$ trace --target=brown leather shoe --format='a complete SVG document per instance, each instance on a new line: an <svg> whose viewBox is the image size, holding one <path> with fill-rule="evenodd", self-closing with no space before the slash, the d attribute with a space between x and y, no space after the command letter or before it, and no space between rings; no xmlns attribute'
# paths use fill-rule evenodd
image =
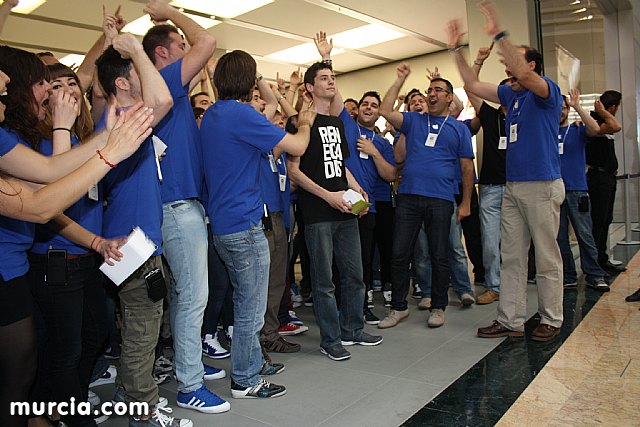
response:
<svg viewBox="0 0 640 427"><path fill-rule="evenodd" d="M542 342L549 341L558 336L560 332L560 328L553 327L547 324L539 324L533 331L531 335L531 339L535 341Z"/></svg>
<svg viewBox="0 0 640 427"><path fill-rule="evenodd" d="M477 334L479 337L488 338L497 338L506 336L515 337L520 337L524 336L524 331L515 331L508 328L503 325L496 320L495 319L491 326L479 328Z"/></svg>
<svg viewBox="0 0 640 427"><path fill-rule="evenodd" d="M487 290L479 296L476 300L476 304L481 305L489 304L499 300L501 295L497 292L492 290Z"/></svg>

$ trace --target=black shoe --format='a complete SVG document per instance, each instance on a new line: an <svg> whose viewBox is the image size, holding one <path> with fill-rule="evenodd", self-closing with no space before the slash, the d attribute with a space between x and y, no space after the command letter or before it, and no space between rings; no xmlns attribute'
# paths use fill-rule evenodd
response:
<svg viewBox="0 0 640 427"><path fill-rule="evenodd" d="M330 347L325 348L320 346L320 351L328 357L333 360L340 361L350 359L351 355L341 344L337 344L337 345Z"/></svg>
<svg viewBox="0 0 640 427"><path fill-rule="evenodd" d="M251 387L244 387L238 384L232 379L231 384L231 389L232 397L237 398L272 398L281 396L286 394L286 388L280 385L272 384L262 379L255 385Z"/></svg>
<svg viewBox="0 0 640 427"><path fill-rule="evenodd" d="M607 271L613 273L619 273L623 272L627 270L625 266L612 264L611 262L607 261L606 263L602 265L602 268Z"/></svg>
<svg viewBox="0 0 640 427"><path fill-rule="evenodd" d="M587 286L588 286L596 290L603 292L609 292L610 290L609 286L603 278L599 278L594 280L590 280L586 282Z"/></svg>
<svg viewBox="0 0 640 427"><path fill-rule="evenodd" d="M625 298L625 301L630 302L636 302L640 301L640 287L639 289L634 292L634 293L630 295Z"/></svg>
<svg viewBox="0 0 640 427"><path fill-rule="evenodd" d="M371 325L376 325L380 323L380 319L375 315L372 313L371 309L367 308L363 308L364 319L365 323Z"/></svg>

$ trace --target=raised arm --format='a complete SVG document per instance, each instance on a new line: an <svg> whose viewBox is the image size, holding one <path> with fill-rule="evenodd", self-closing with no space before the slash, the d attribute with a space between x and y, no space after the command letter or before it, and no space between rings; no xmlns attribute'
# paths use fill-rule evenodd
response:
<svg viewBox="0 0 640 427"><path fill-rule="evenodd" d="M198 74L212 56L216 48L216 39L201 26L178 10L161 0L151 0L144 8L145 12L149 14L154 21L162 21L171 20L185 35L191 47L186 53L183 58L181 73L183 86L188 84L195 75Z"/></svg>
<svg viewBox="0 0 640 427"><path fill-rule="evenodd" d="M493 42L489 47L483 47L479 49L475 59L473 63L472 69L476 76L479 76L480 71L484 63L489 56L493 46ZM467 91L468 98L475 110L477 115L482 105L483 100L470 91Z"/></svg>
<svg viewBox="0 0 640 427"><path fill-rule="evenodd" d="M314 38L314 42L323 62L326 62L332 65L332 60L330 54L333 48L332 39L328 39L325 31L319 31ZM337 116L341 113L344 106L343 98L336 84L336 88L334 97L331 102L330 107L330 115Z"/></svg>
<svg viewBox="0 0 640 427"><path fill-rule="evenodd" d="M479 81L477 74L470 67L462 55L461 50L461 41L463 34L460 29L459 21L453 20L448 23L447 28L449 42L449 51L453 53L456 64L460 74L464 82L464 87L467 92L492 102L499 103L497 85Z"/></svg>
<svg viewBox="0 0 640 427"><path fill-rule="evenodd" d="M279 93L275 87L271 87L272 93L276 98L278 103L282 109L283 113L288 117L294 116L298 113L288 101L286 97Z"/></svg>
<svg viewBox="0 0 640 427"><path fill-rule="evenodd" d="M586 134L589 136L594 136L599 134L600 127L595 119L590 116L590 114L583 109L580 104L580 94L579 90L575 89L571 89L568 96L567 101L568 105L574 109L578 114L586 127Z"/></svg>
<svg viewBox="0 0 640 427"><path fill-rule="evenodd" d="M5 0L0 6L0 34L1 34L5 24L6 20L10 13L11 9L17 5L18 4L18 0Z"/></svg>
<svg viewBox="0 0 640 427"><path fill-rule="evenodd" d="M265 103L265 108L263 113L270 122L274 116L278 106L278 102L269 84L262 77L258 72L256 77L257 83L257 87L259 91L260 96Z"/></svg>
<svg viewBox="0 0 640 427"><path fill-rule="evenodd" d="M400 129L403 122L403 114L394 109L394 103L397 98L404 83L411 72L409 64L403 61L397 68L397 78L384 96L379 110L380 114L396 129Z"/></svg>
<svg viewBox="0 0 640 427"><path fill-rule="evenodd" d="M609 134L617 133L622 129L620 124L615 117L615 116L605 109L602 103L599 98L595 100L594 108L596 113L602 118L604 122L599 125L599 130L598 134L602 135Z"/></svg>
<svg viewBox="0 0 640 427"><path fill-rule="evenodd" d="M49 105L51 110L52 122L52 154L55 155L63 153L71 149L71 130L77 118L80 106L74 97L62 90L58 90L49 97ZM84 102L83 98L80 102Z"/></svg>
<svg viewBox="0 0 640 427"><path fill-rule="evenodd" d="M295 95L297 90L300 85L301 79L300 70L298 66L298 70L291 73L290 80L290 84L285 94L285 98L289 105L293 106Z"/></svg>
<svg viewBox="0 0 640 427"><path fill-rule="evenodd" d="M123 57L131 59L138 75L142 91L142 95L145 105L153 109L155 117L153 127L167 114L173 105L173 100L168 88L164 80L149 58L144 51L140 42L132 34L124 33L117 36L113 42L113 46Z"/></svg>

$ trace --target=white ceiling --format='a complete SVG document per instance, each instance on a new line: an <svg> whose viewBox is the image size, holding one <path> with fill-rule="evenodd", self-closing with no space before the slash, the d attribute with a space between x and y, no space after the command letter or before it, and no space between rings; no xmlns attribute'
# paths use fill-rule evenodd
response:
<svg viewBox="0 0 640 427"><path fill-rule="evenodd" d="M334 67L337 72L346 72L442 50L446 47L445 22L456 17L462 20L462 27L466 29L466 11L465 0L333 0L275 0L269 4L231 19L223 19L222 23L208 29L218 40L217 57L229 50L243 49L256 57L260 71L265 77L273 79L277 73L286 79L296 67L308 65L270 60L263 56L307 42L313 42L313 35L323 29L330 35L373 23L388 27L406 35L399 39L334 55ZM49 0L29 15L12 14L8 19L0 40L4 43L32 51L51 51L59 58L71 53L84 54L100 35L103 2L111 13L121 4L121 14L130 22L143 15L144 0ZM210 0L200 0L204 4Z"/></svg>

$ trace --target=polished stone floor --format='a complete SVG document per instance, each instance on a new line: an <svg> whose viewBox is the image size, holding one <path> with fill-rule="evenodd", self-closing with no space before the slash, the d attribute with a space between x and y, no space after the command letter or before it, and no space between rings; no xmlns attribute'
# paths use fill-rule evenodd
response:
<svg viewBox="0 0 640 427"><path fill-rule="evenodd" d="M533 387L553 361L552 357L571 333L597 302L601 294L581 285L577 289L565 293L565 320L561 339L542 344L525 339L480 339L475 336L476 327L488 325L495 317L496 304L462 309L453 294L448 308L446 326L435 330L426 328L426 314L417 310L415 301L410 302L411 316L396 328L381 331L367 325L368 332L383 334L384 342L378 347L351 347L352 359L345 362L333 362L318 352L319 336L311 308L297 308L297 313L311 329L307 334L288 338L303 345L302 352L292 354L272 354L274 361L286 363L286 371L270 380L288 386L287 396L267 401L237 400L230 398L228 379L207 382L209 388L232 403L231 411L225 414L208 415L175 407L176 382L161 385L161 395L166 396L174 410L174 416L191 418L196 426L392 426L403 424L409 426L490 426L499 421L505 425L540 425L528 409L535 407L527 399L529 383ZM554 414L549 423L562 424L563 408L569 408L572 396L564 385L563 406L553 407ZM615 254L617 259L625 261L631 258L637 248L617 246ZM537 303L535 285L529 285L528 313L535 314ZM127 426L127 417L113 417L102 426ZM589 383L576 371L573 399L579 397L578 386ZM111 398L113 387L107 384L96 389L103 399ZM381 295L376 294L376 313L382 316ZM229 359L212 363L229 371ZM529 332L537 323L535 316L526 324ZM630 364L626 375L638 371L638 365ZM631 382L624 391L636 390L638 382ZM541 391L531 397L533 402L545 404L539 398ZM597 362L604 366L606 359L605 355L597 357ZM637 285L640 266L633 277ZM610 299L617 292L612 292L601 300ZM573 362L566 362L569 370L573 369ZM634 287L632 279L626 287ZM634 335L636 353L638 340ZM611 375L610 370L604 370L605 375ZM560 377L554 384L562 384ZM523 412L514 412L520 406Z"/></svg>

